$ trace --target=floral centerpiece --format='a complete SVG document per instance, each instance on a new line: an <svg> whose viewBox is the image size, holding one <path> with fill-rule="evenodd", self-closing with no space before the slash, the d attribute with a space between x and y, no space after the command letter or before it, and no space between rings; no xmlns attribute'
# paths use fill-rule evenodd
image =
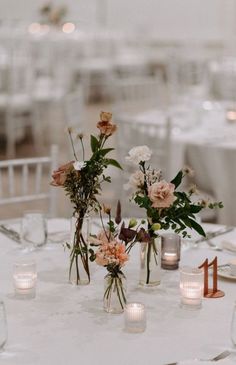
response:
<svg viewBox="0 0 236 365"><path fill-rule="evenodd" d="M171 229L184 237L188 236L187 228L193 229L205 237L205 233L201 225L197 223L195 215L207 206L212 209L223 206L221 202L217 203L212 203L201 200L192 202L191 199L196 190L195 187L191 187L188 192L178 190L183 179L189 172L189 168L179 171L173 180L168 183L163 177L161 171L151 167L148 162L151 158L152 152L147 146L139 146L131 149L126 159L138 167L138 170L131 175L128 184L133 190L132 200L141 208L145 209L147 221L147 233L150 238L148 243L144 245L142 254L144 259L142 266L142 272L140 282L143 285L158 285L160 281L158 277L157 271L160 266L160 253L158 247L159 236L158 232L160 229L165 230Z"/></svg>
<svg viewBox="0 0 236 365"><path fill-rule="evenodd" d="M54 6L51 2L43 4L40 9L40 13L43 19L43 23L47 24L51 24L56 26L61 25L65 16L67 12L67 7L65 6Z"/></svg>
<svg viewBox="0 0 236 365"><path fill-rule="evenodd" d="M91 256L90 259L99 265L103 266L107 269L108 273L105 277L104 304L104 310L111 313L119 313L123 311L126 300L126 278L122 270L123 267L129 259L129 253L135 243L141 239L145 239L145 232L141 225L137 223L136 219L130 219L127 228L121 218L121 209L120 204L118 201L115 220L113 221L111 217L111 209L108 207L104 207L104 211L108 216L107 226L104 225L103 218L100 211L101 220L103 229L97 236L91 236L90 238L91 246L96 246L97 250L90 249Z"/></svg>
<svg viewBox="0 0 236 365"><path fill-rule="evenodd" d="M69 135L73 150L75 160L68 163L62 166L56 171L54 171L52 176L53 180L51 183L54 186L62 186L73 205L73 216L77 218L73 243L67 243L67 247L71 250L70 257L70 264L69 275L71 281L72 274L75 270L75 279L74 281L77 285L82 283L82 270L85 270L86 278L85 283L89 283L90 279L89 260L89 255L87 237L84 237L83 230L83 226L86 215L93 211L98 211L100 206L97 197L101 190L101 184L104 182L111 182L110 176L105 176L104 171L109 165L122 168L116 160L106 157L115 148L104 148L109 137L113 135L117 128L112 122L112 113L101 112L100 117L101 120L97 123L97 127L100 133L97 137L92 135L90 136L91 154L91 158L86 161L82 133L76 136L81 145L82 151L82 160L78 159L74 144L73 134L71 128L68 128Z"/></svg>

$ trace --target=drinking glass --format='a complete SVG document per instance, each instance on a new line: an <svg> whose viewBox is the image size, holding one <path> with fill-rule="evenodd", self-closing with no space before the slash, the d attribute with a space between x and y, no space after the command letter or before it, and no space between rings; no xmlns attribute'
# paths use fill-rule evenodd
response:
<svg viewBox="0 0 236 365"><path fill-rule="evenodd" d="M36 212L25 212L23 218L22 217L21 232L21 241L24 247L31 250L37 248L41 247L46 244L47 240L47 226L45 217L43 213L42 212L38 212L34 211Z"/></svg>
<svg viewBox="0 0 236 365"><path fill-rule="evenodd" d="M236 300L234 304L232 319L231 324L231 340L234 346L236 346Z"/></svg>
<svg viewBox="0 0 236 365"><path fill-rule="evenodd" d="M0 352L4 350L4 347L7 341L7 325L6 314L4 302L1 299L0 302Z"/></svg>

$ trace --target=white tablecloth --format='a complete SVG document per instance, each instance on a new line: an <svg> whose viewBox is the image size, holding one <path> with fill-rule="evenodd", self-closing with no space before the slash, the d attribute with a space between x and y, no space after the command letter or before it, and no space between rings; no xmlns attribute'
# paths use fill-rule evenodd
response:
<svg viewBox="0 0 236 365"><path fill-rule="evenodd" d="M147 330L140 334L129 334L124 331L123 315L111 315L104 312L102 307L103 289L103 279L106 273L105 269L94 264L92 266L92 280L89 286L74 287L67 282L68 266L68 254L60 244L52 244L39 251L27 255L22 253L20 246L1 234L0 239L1 256L0 269L0 290L6 306L9 334L5 352L0 355L0 365L53 365L76 364L90 365L95 364L134 365L161 365L178 360L198 358L208 358L216 355L225 349L231 347L230 338L230 325L233 307L236 296L236 282L219 279L219 288L225 291L225 297L218 299L203 299L202 310L191 311L180 308L179 271L163 271L161 286L151 289L145 290L138 287L138 245L131 254L131 259L125 270L128 284L128 301L140 301L146 305L147 313ZM37 263L38 273L38 281L36 298L32 300L18 300L14 298L12 280L12 266L18 257L34 257ZM202 244L202 248L185 249L182 253L181 264L198 265L207 257L211 259L217 254ZM60 231L69 228L69 221L59 219L48 221L50 231ZM234 255L226 252L217 252L220 264L227 262ZM236 230L222 237L236 239ZM230 365L235 364L236 357L221 362ZM215 242L221 242L222 236L215 239Z"/></svg>
<svg viewBox="0 0 236 365"><path fill-rule="evenodd" d="M230 123L226 121L226 111L229 106L225 103L216 103L204 102L206 103L189 105L185 107L181 106L171 109L172 125L170 160L168 176L172 178L180 168L187 164L192 167L195 172L196 182L200 189L207 192L212 193L217 201L223 201L225 208L219 211L219 223L231 225L236 225L236 216L234 213L234 208L236 204L236 122ZM149 122L164 123L166 119L166 114L157 110L150 110L134 117L137 122ZM149 133L147 128L146 133Z"/></svg>

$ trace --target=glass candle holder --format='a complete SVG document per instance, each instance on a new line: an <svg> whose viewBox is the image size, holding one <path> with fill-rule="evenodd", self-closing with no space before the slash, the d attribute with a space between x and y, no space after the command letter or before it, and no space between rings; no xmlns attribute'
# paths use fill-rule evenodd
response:
<svg viewBox="0 0 236 365"><path fill-rule="evenodd" d="M20 299L30 299L35 297L36 293L36 284L37 276L36 267L36 263L32 261L33 262L17 262L14 264L13 273L13 279L15 291L15 296Z"/></svg>
<svg viewBox="0 0 236 365"><path fill-rule="evenodd" d="M163 234L161 238L162 240L161 262L161 267L164 269L170 270L174 270L178 269L179 265L180 258L181 240L179 235L175 233L166 233L168 234Z"/></svg>
<svg viewBox="0 0 236 365"><path fill-rule="evenodd" d="M181 302L181 306L190 309L200 309L202 304L203 291L204 283L204 273L202 269L194 268L186 266L180 269L180 284Z"/></svg>
<svg viewBox="0 0 236 365"><path fill-rule="evenodd" d="M125 325L125 329L127 332L136 333L144 332L146 328L146 313L145 306L141 303L130 303L125 306L124 315Z"/></svg>

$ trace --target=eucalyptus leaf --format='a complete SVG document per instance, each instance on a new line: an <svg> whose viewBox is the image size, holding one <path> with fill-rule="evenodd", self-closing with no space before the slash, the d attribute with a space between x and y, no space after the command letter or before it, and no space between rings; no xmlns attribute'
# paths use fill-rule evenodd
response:
<svg viewBox="0 0 236 365"><path fill-rule="evenodd" d="M99 146L99 142L95 136L91 135L90 139L91 149L94 154L97 150Z"/></svg>

